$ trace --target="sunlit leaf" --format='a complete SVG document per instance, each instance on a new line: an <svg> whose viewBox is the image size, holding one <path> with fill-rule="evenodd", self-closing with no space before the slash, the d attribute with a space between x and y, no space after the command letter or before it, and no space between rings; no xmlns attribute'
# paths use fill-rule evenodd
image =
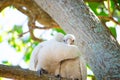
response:
<svg viewBox="0 0 120 80"><path fill-rule="evenodd" d="M63 32L65 31L59 28L53 28L53 31L55 31L65 34L67 33Z"/></svg>
<svg viewBox="0 0 120 80"><path fill-rule="evenodd" d="M116 38L117 36L115 27L109 27L110 30L113 36Z"/></svg>
<svg viewBox="0 0 120 80"><path fill-rule="evenodd" d="M19 34L23 33L22 26L16 25L15 25L13 29L15 30L13 31L17 31Z"/></svg>
<svg viewBox="0 0 120 80"><path fill-rule="evenodd" d="M3 9L0 13L2 14L2 17L5 17L5 12L7 8Z"/></svg>
<svg viewBox="0 0 120 80"><path fill-rule="evenodd" d="M115 8L115 4L113 0L110 0L110 10L112 13Z"/></svg>
<svg viewBox="0 0 120 80"><path fill-rule="evenodd" d="M89 4L88 2L89 6L96 15L107 16L108 16L107 10L105 8L103 4L95 2L89 2Z"/></svg>
<svg viewBox="0 0 120 80"><path fill-rule="evenodd" d="M0 35L0 42L4 41L3 40L2 35Z"/></svg>
<svg viewBox="0 0 120 80"><path fill-rule="evenodd" d="M7 65L11 65L12 64L8 61L2 61L3 64Z"/></svg>
<svg viewBox="0 0 120 80"><path fill-rule="evenodd" d="M87 80L96 80L95 76L93 75L87 75Z"/></svg>
<svg viewBox="0 0 120 80"><path fill-rule="evenodd" d="M120 7L120 0L118 0L119 5Z"/></svg>
<svg viewBox="0 0 120 80"><path fill-rule="evenodd" d="M89 6L95 14L98 14L97 9L99 5L99 3L93 2L89 2Z"/></svg>
<svg viewBox="0 0 120 80"><path fill-rule="evenodd" d="M27 52L29 53L25 53L24 59L26 62L30 60L30 58L31 52Z"/></svg>

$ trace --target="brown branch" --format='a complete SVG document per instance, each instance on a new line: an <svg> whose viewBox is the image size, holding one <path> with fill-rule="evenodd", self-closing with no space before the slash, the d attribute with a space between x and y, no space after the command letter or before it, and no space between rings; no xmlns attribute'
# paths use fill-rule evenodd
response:
<svg viewBox="0 0 120 80"><path fill-rule="evenodd" d="M17 10L18 10L29 17L31 16L29 11L26 7L14 4L15 8L17 8ZM23 7L27 9L25 11L23 8Z"/></svg>
<svg viewBox="0 0 120 80"><path fill-rule="evenodd" d="M37 72L26 69L23 69L18 66L9 66L0 64L0 77L11 78L17 80L47 80L52 79L53 80L57 80L59 79L55 77L55 76L47 74L44 74L40 76L37 74ZM61 80L73 80L71 79L65 78L61 78Z"/></svg>
<svg viewBox="0 0 120 80"><path fill-rule="evenodd" d="M86 2L102 2L107 0L83 0Z"/></svg>
<svg viewBox="0 0 120 80"><path fill-rule="evenodd" d="M120 11L120 6L118 4L118 0L114 0L116 8Z"/></svg>
<svg viewBox="0 0 120 80"><path fill-rule="evenodd" d="M44 30L53 28L55 27L50 26L52 27L44 27L34 26L35 29L44 29Z"/></svg>
<svg viewBox="0 0 120 80"><path fill-rule="evenodd" d="M44 27L34 26L34 29L43 29L45 30L50 29L55 27ZM23 33L18 36L21 37L25 34L29 33L31 31L27 31Z"/></svg>
<svg viewBox="0 0 120 80"><path fill-rule="evenodd" d="M12 66L0 65L0 76L2 77L11 78L19 80L47 80L48 78L44 76L41 76L40 78L39 74L38 76L36 72L28 70L29 69L23 69L19 67L15 66Z"/></svg>
<svg viewBox="0 0 120 80"><path fill-rule="evenodd" d="M36 16L36 20L41 24L45 25L46 27L53 26L57 26L55 25L59 26L50 16L37 5L34 1L35 0L14 0L13 6L15 7L29 17L31 14ZM24 6L26 9L23 9Z"/></svg>
<svg viewBox="0 0 120 80"><path fill-rule="evenodd" d="M33 31L34 31L35 23L33 19L35 18L29 18L28 25L29 31L32 39L39 42L42 42L43 40L35 37Z"/></svg>
<svg viewBox="0 0 120 80"><path fill-rule="evenodd" d="M101 16L97 16L101 19L110 20L115 23L115 24L120 25L120 23L117 21L112 17Z"/></svg>
<svg viewBox="0 0 120 80"><path fill-rule="evenodd" d="M37 21L41 24L45 26L43 27L39 27L34 24L34 26L29 25L33 28L29 29L30 30L32 31L30 31L30 32L32 39L36 40L37 41L42 41L42 39L39 39L34 36L33 31L35 30L32 30L31 29L36 29L34 28L39 29L45 29L56 28L60 28L60 27L50 16L37 5L34 1L35 0L0 0L0 11L4 9L5 7L13 5L11 6L13 6L23 13L24 14L28 16L29 18L30 20L30 18L35 19L35 20L31 22L32 21L28 22L33 24L33 22ZM24 34L19 34L21 35L25 34L23 33ZM25 8L27 9L24 9Z"/></svg>
<svg viewBox="0 0 120 80"><path fill-rule="evenodd" d="M19 37L22 37L23 35L28 33L30 31L27 31L19 35Z"/></svg>
<svg viewBox="0 0 120 80"><path fill-rule="evenodd" d="M112 14L110 8L110 0L107 0L108 7L106 8L108 8L109 16L110 17L112 17Z"/></svg>
<svg viewBox="0 0 120 80"><path fill-rule="evenodd" d="M11 3L12 5L12 0L9 2L7 1L9 0L0 0L0 12L6 7L10 5Z"/></svg>

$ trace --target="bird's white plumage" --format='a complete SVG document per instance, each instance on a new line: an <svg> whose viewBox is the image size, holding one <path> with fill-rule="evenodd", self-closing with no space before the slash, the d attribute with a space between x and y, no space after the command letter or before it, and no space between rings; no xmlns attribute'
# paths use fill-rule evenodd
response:
<svg viewBox="0 0 120 80"><path fill-rule="evenodd" d="M57 42L51 43L49 44L51 45L48 45L42 48L39 52L38 57L39 57L38 62L40 66L36 69L39 70L39 67L43 68L45 70L49 71L50 69L49 70L50 66L52 68L53 67L55 70L55 67L52 66L55 66L56 65L60 63L59 62L65 59L74 58L79 56L80 55L79 51L77 47L73 45L69 45L62 43L55 41ZM47 66L45 65L47 60L48 63L46 64L49 64L49 66ZM47 68L44 67L46 66ZM45 64L43 64L44 62ZM54 65L52 64L56 64Z"/></svg>
<svg viewBox="0 0 120 80"><path fill-rule="evenodd" d="M30 60L29 69L35 71L36 71L36 67L38 64L37 63L39 58L36 58L39 56L37 55L41 53L39 51L44 47L50 44L50 43L54 43L55 41L62 42L63 42L63 37L65 36L61 33L58 33L54 35L56 36L52 39L51 40L42 42L36 46L32 53Z"/></svg>
<svg viewBox="0 0 120 80"><path fill-rule="evenodd" d="M55 36L55 40L59 42L63 42L64 34L60 33L56 33Z"/></svg>
<svg viewBox="0 0 120 80"><path fill-rule="evenodd" d="M82 80L86 80L87 72L87 71L84 60L80 57L78 57L76 58L67 60L62 63L61 66L60 74L62 77L71 78L74 80L75 79Z"/></svg>
<svg viewBox="0 0 120 80"><path fill-rule="evenodd" d="M79 71L80 67L84 67L82 71L85 71L86 72L85 64L83 65L84 61L83 63L81 60L81 59L82 58L78 59L79 58L81 53L80 52L77 46L73 45L69 45L69 43L63 41L66 40L67 42L67 37L70 38L72 38L68 36L70 35L66 35L64 38L64 35L60 34L57 34L54 39L40 43L33 51L32 55L31 56L30 65L29 69L32 70L36 71L41 69L41 68L45 70L50 74L56 75L60 74L62 77L73 78L79 78L77 79L81 78L80 74L81 74ZM76 39L73 36L71 37L74 39ZM80 64L78 63L82 64L83 66L78 65ZM79 75L76 73L80 73ZM66 60L65 62L63 61ZM62 61L62 65L61 63Z"/></svg>

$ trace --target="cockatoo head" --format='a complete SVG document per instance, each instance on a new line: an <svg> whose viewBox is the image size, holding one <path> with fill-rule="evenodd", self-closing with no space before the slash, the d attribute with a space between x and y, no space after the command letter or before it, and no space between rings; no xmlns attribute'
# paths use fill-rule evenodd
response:
<svg viewBox="0 0 120 80"><path fill-rule="evenodd" d="M65 35L63 39L66 44L73 45L75 41L75 36L71 34L66 34L68 35Z"/></svg>
<svg viewBox="0 0 120 80"><path fill-rule="evenodd" d="M55 36L55 40L59 42L63 42L64 34L60 33L56 33Z"/></svg>

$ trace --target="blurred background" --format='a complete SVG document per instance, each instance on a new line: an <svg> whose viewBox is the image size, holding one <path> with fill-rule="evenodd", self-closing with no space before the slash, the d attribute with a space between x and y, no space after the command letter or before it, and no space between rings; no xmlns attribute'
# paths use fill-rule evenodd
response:
<svg viewBox="0 0 120 80"><path fill-rule="evenodd" d="M35 47L39 42L33 40L30 35L28 27L28 17L19 11L14 7L13 6L9 6L5 8L0 12L0 64L11 65L15 66L19 66L23 68L28 68L28 65L30 60L30 56L32 52ZM108 27L112 34L119 43L120 41L120 0L106 0L108 1L98 2L86 2L86 3L91 9L98 17L101 21L105 27ZM59 28L53 28L51 29L44 30L36 29L34 31L34 35L38 38L42 39L43 40L49 40L53 38L54 34L58 33L56 32L60 32L64 34L66 33L61 29ZM92 71L91 71L89 66L87 66L88 72L87 70L88 74L87 80L95 80L94 73L93 75ZM0 77L0 80L11 80L13 79L9 79ZM36 22L35 24L39 26L44 26Z"/></svg>

